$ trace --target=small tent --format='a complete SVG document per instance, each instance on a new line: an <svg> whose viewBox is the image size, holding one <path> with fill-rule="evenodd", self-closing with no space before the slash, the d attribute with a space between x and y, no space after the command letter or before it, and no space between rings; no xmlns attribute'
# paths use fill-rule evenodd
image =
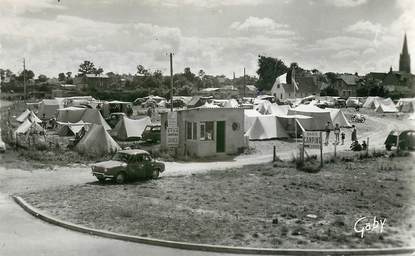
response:
<svg viewBox="0 0 415 256"><path fill-rule="evenodd" d="M58 135L61 136L74 136L79 132L85 127L90 124L83 122L82 120L76 123L63 123L59 122L57 123L61 126L57 132Z"/></svg>
<svg viewBox="0 0 415 256"><path fill-rule="evenodd" d="M250 140L262 140L280 138L288 138L289 136L281 124L276 116L270 115L263 115L257 117L253 124L247 131L245 135L249 137Z"/></svg>
<svg viewBox="0 0 415 256"><path fill-rule="evenodd" d="M75 147L76 151L82 154L94 156L102 156L107 154L114 153L121 149L119 145L115 141L108 133L105 128L101 125L93 125L90 129L82 138Z"/></svg>
<svg viewBox="0 0 415 256"><path fill-rule="evenodd" d="M383 99L378 101L378 105L375 110L376 112L381 113L394 113L398 112L398 110L393 102L390 98L386 98L388 99Z"/></svg>
<svg viewBox="0 0 415 256"><path fill-rule="evenodd" d="M196 108L221 108L219 106L215 105L212 103L210 103L206 102L205 104L198 107Z"/></svg>
<svg viewBox="0 0 415 256"><path fill-rule="evenodd" d="M373 96L369 96L366 100L364 104L363 103L363 108L376 109L379 105L379 101L383 99L383 98L377 96L371 97Z"/></svg>
<svg viewBox="0 0 415 256"><path fill-rule="evenodd" d="M135 138L141 138L143 132L147 125L151 124L151 119L147 116L141 119L137 120L136 120L125 117L122 118L113 129L112 134L117 138L121 140L125 140Z"/></svg>
<svg viewBox="0 0 415 256"><path fill-rule="evenodd" d="M244 109L244 132L246 132L253 124L258 116L262 116L261 115L257 110L253 109Z"/></svg>
<svg viewBox="0 0 415 256"><path fill-rule="evenodd" d="M398 102L396 106L399 111L405 113L414 113L415 111L415 98L401 98Z"/></svg>
<svg viewBox="0 0 415 256"><path fill-rule="evenodd" d="M26 109L23 113L16 118L17 121L21 123L22 123L27 119L28 119L35 122L40 123L42 122L35 114L34 112L28 109Z"/></svg>
<svg viewBox="0 0 415 256"><path fill-rule="evenodd" d="M347 119L344 114L340 109L332 108L326 108L326 110L329 110L333 125L338 124L339 124L340 127L351 127L351 125Z"/></svg>
<svg viewBox="0 0 415 256"><path fill-rule="evenodd" d="M58 122L69 123L76 123L82 120L82 121L86 123L102 125L106 130L111 130L111 128L102 116L99 110L95 109L83 108L73 107L69 107L67 108L59 109L58 112L57 120Z"/></svg>
<svg viewBox="0 0 415 256"><path fill-rule="evenodd" d="M30 133L36 133L43 132L44 130L37 122L31 121L28 119L27 119L15 130L15 134L25 134L29 132Z"/></svg>
<svg viewBox="0 0 415 256"><path fill-rule="evenodd" d="M45 119L50 119L57 116L57 110L63 107L63 103L61 100L55 99L50 100L48 99L44 99L39 105L39 111L38 113L40 118Z"/></svg>
<svg viewBox="0 0 415 256"><path fill-rule="evenodd" d="M325 129L327 123L330 122L330 129L333 129L332 119L331 118L330 111L328 110L322 109L318 107L310 105L299 105L298 107L291 109L288 110L288 115L301 115L311 117L311 119L309 119L299 120L299 121L305 130L316 131Z"/></svg>
<svg viewBox="0 0 415 256"><path fill-rule="evenodd" d="M289 111L290 107L289 105L285 105L271 104L268 110L269 114L280 116L283 116L288 114L288 109Z"/></svg>
<svg viewBox="0 0 415 256"><path fill-rule="evenodd" d="M271 114L270 111L271 113L272 104L267 100L261 100L258 105L257 105L255 109L260 113L264 115Z"/></svg>

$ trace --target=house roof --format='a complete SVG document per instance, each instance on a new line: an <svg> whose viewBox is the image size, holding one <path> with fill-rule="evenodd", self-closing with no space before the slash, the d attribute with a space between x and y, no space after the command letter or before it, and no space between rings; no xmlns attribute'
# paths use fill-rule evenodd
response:
<svg viewBox="0 0 415 256"><path fill-rule="evenodd" d="M256 91L257 89L255 85L246 85L246 88L250 91Z"/></svg>
<svg viewBox="0 0 415 256"><path fill-rule="evenodd" d="M110 78L105 74L98 75L94 74L85 74L85 77L90 78L102 78L106 79L104 78Z"/></svg>
<svg viewBox="0 0 415 256"><path fill-rule="evenodd" d="M344 81L347 85L355 85L357 84L358 76L351 74L343 74L339 75L338 79L340 79Z"/></svg>

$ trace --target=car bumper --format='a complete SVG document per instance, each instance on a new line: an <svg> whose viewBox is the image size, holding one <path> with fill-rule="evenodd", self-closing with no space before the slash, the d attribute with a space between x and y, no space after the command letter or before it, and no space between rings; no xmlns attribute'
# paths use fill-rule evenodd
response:
<svg viewBox="0 0 415 256"><path fill-rule="evenodd" d="M110 179L114 178L114 175L109 175L104 173L98 172L92 172L92 175L97 177L98 178L110 178Z"/></svg>

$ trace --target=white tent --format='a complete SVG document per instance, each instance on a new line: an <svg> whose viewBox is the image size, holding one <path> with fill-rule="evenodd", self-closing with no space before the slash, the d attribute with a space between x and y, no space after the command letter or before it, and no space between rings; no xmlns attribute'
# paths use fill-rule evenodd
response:
<svg viewBox="0 0 415 256"><path fill-rule="evenodd" d="M28 132L34 132L38 133L39 132L44 131L44 130L38 123L30 121L31 120L27 119L15 130L15 134L25 134Z"/></svg>
<svg viewBox="0 0 415 256"><path fill-rule="evenodd" d="M65 123L76 123L82 120L86 123L102 125L106 130L111 130L111 128L102 116L99 110L95 109L83 108L71 107L67 107L69 108L58 109L57 121Z"/></svg>
<svg viewBox="0 0 415 256"><path fill-rule="evenodd" d="M378 100L378 105L375 110L376 112L381 113L394 113L398 112L398 110L395 105L393 101L389 98L385 99L382 99Z"/></svg>
<svg viewBox="0 0 415 256"><path fill-rule="evenodd" d="M28 109L26 109L23 113L19 115L16 119L18 122L23 123L26 119L30 119L32 121L39 123L43 122L36 116L34 112Z"/></svg>
<svg viewBox="0 0 415 256"><path fill-rule="evenodd" d="M273 105L267 100L261 100L255 108L259 113L264 114L262 115L270 114L271 105Z"/></svg>
<svg viewBox="0 0 415 256"><path fill-rule="evenodd" d="M244 132L246 132L253 124L258 116L261 116L261 114L257 111L253 109L244 109Z"/></svg>
<svg viewBox="0 0 415 256"><path fill-rule="evenodd" d="M262 140L280 138L288 138L289 136L281 124L276 116L270 115L265 115L261 116L258 116L251 127L246 131L245 135L249 137L250 140Z"/></svg>
<svg viewBox="0 0 415 256"><path fill-rule="evenodd" d="M114 153L119 150L121 150L121 148L115 141L108 133L105 128L101 125L93 125L89 131L82 138L75 147L76 151L82 154L96 156L101 156L107 154Z"/></svg>
<svg viewBox="0 0 415 256"><path fill-rule="evenodd" d="M147 116L141 119L137 120L136 120L125 117L122 118L113 129L112 134L117 138L121 140L126 140L132 138L141 138L143 132L147 125L151 124L151 119Z"/></svg>
<svg viewBox="0 0 415 256"><path fill-rule="evenodd" d="M59 122L57 123L61 126L57 132L58 135L61 136L73 136L75 135L83 129L81 128L83 128L91 124L86 123L81 120L82 121L80 121L76 123L63 123Z"/></svg>
<svg viewBox="0 0 415 256"><path fill-rule="evenodd" d="M383 99L383 98L376 96L372 97L374 96L369 96L366 100L364 104L363 103L363 108L365 108L376 109L379 105L379 101Z"/></svg>
<svg viewBox="0 0 415 256"><path fill-rule="evenodd" d="M309 105L299 105L298 107L291 109L288 110L288 115L299 115L308 116L312 118L310 119L298 120L301 124L304 129L307 130L316 130L316 131L320 130L324 130L328 122L330 122L330 129L333 129L332 119L331 118L330 111L328 110L322 109L315 106Z"/></svg>
<svg viewBox="0 0 415 256"><path fill-rule="evenodd" d="M280 116L283 116L288 114L288 111L291 107L289 105L285 105L271 104L268 110L269 114Z"/></svg>
<svg viewBox="0 0 415 256"><path fill-rule="evenodd" d="M199 107L196 108L221 108L219 106L215 105L212 103L210 103L206 102L205 104Z"/></svg>
<svg viewBox="0 0 415 256"><path fill-rule="evenodd" d="M407 113L411 113L415 112L415 98L401 98L396 105L397 109L401 112Z"/></svg>
<svg viewBox="0 0 415 256"><path fill-rule="evenodd" d="M344 114L340 109L332 108L326 108L326 110L329 110L333 125L338 124L339 124L340 127L351 127L351 125L347 119Z"/></svg>

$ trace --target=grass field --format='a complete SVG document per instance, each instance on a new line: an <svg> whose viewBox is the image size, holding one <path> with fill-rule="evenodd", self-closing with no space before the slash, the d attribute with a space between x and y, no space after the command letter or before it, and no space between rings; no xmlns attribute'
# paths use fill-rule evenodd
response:
<svg viewBox="0 0 415 256"><path fill-rule="evenodd" d="M202 174L173 177L163 177L157 180L144 181L123 185L91 183L45 190L23 194L23 198L35 206L61 219L91 227L135 235L180 241L237 246L291 248L362 248L375 247L382 248L415 245L415 172L413 166L413 156L391 158L380 153L376 158L349 157L328 163L319 173L309 173L296 170L293 163L286 162L218 171L212 171ZM383 232L366 232L363 239L354 230L355 221L364 216L372 220L375 216L379 219L386 220Z"/></svg>

